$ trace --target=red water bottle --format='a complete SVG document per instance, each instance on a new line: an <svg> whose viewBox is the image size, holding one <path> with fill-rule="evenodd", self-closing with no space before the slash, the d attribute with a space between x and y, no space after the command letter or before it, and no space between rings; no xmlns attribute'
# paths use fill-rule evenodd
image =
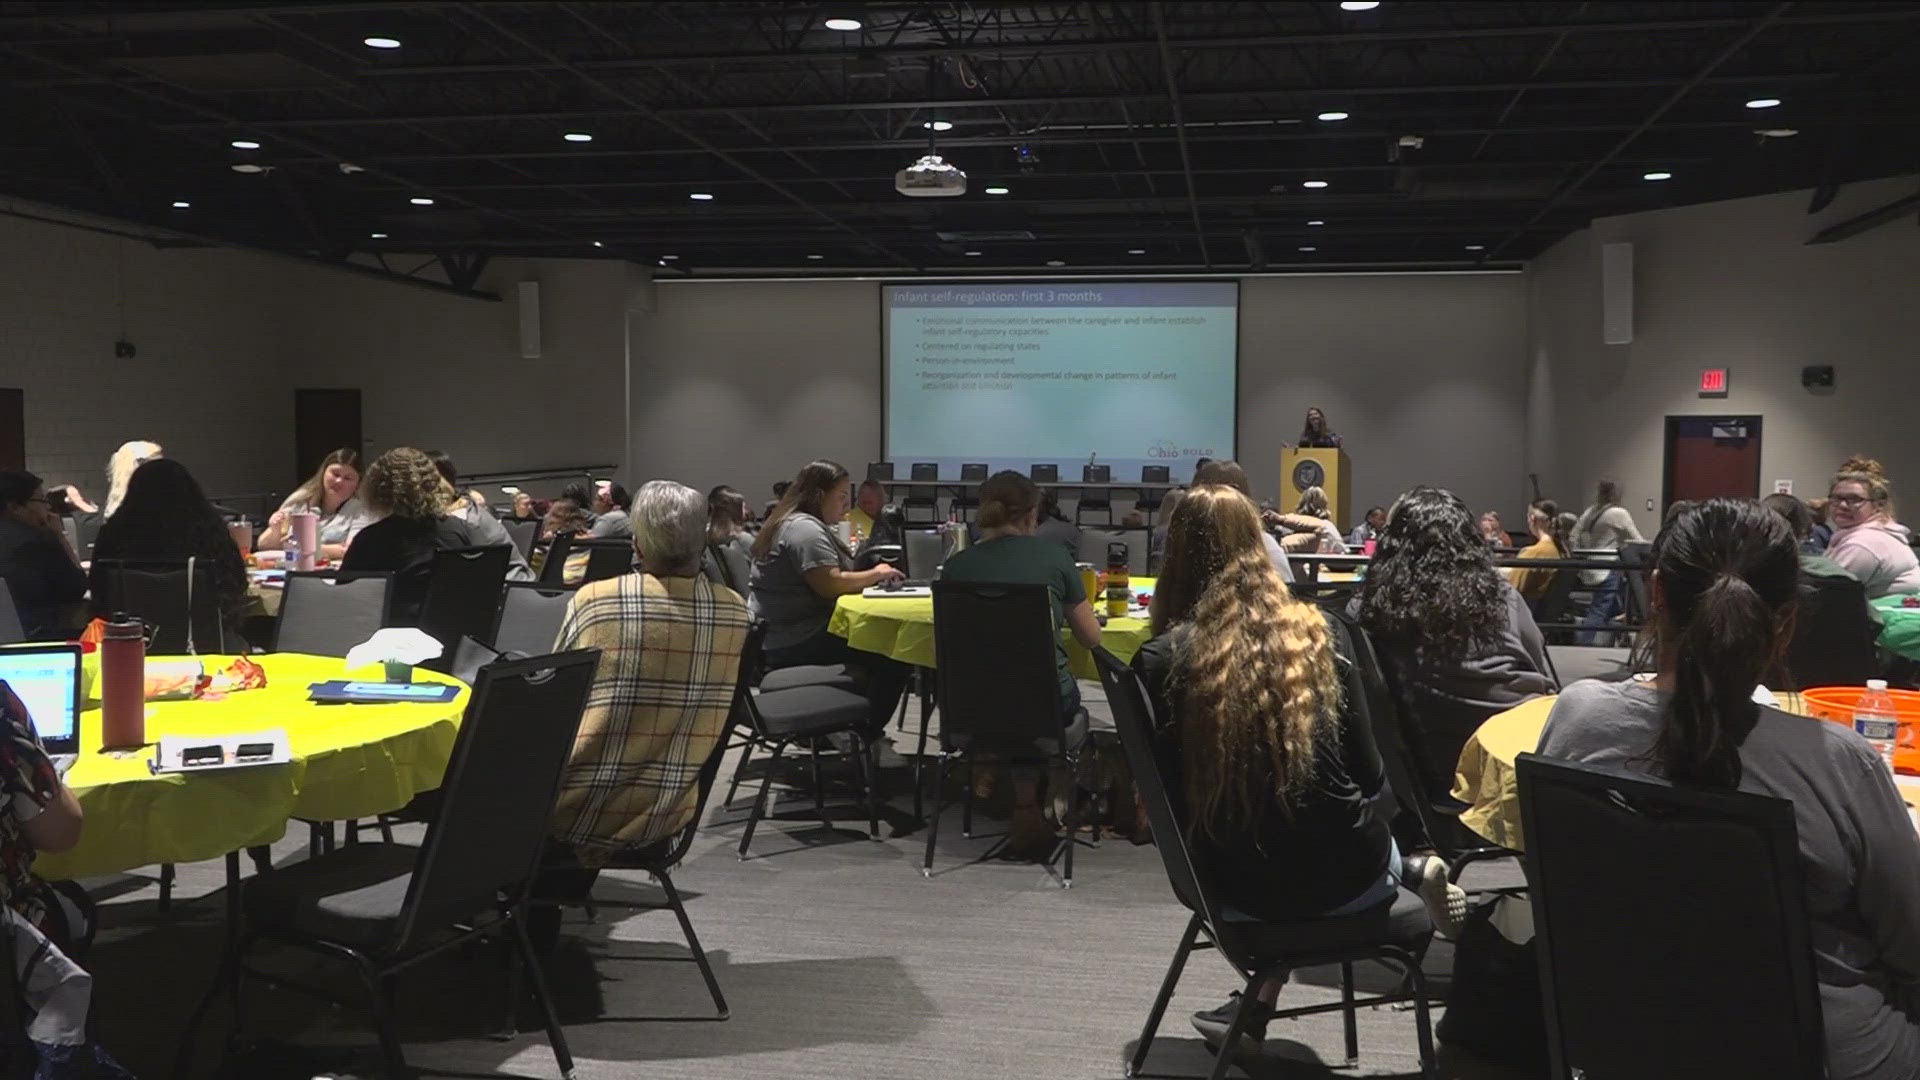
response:
<svg viewBox="0 0 1920 1080"><path fill-rule="evenodd" d="M124 613L116 613L105 625L100 651L103 745L111 749L144 746L144 665L145 651L144 626L141 621Z"/></svg>

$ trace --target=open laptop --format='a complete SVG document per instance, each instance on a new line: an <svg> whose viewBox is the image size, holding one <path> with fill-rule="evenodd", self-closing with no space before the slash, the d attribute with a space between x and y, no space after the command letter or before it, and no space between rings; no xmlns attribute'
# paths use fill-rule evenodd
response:
<svg viewBox="0 0 1920 1080"><path fill-rule="evenodd" d="M83 706L81 695L81 647L77 645L51 644L0 648L0 677L24 705L57 771L63 778L79 754L79 715Z"/></svg>

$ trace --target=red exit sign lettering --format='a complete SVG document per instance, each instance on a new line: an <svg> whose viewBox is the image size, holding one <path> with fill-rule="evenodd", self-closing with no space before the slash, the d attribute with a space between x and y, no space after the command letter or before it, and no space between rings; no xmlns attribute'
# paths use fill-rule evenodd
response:
<svg viewBox="0 0 1920 1080"><path fill-rule="evenodd" d="M1710 368L1702 370L1699 380L1698 391L1700 396L1726 397L1728 392L1728 371L1724 368Z"/></svg>

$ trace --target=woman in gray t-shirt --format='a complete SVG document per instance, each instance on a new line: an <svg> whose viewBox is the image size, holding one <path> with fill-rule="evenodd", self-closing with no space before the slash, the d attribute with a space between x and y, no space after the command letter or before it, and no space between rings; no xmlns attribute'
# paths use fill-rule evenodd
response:
<svg viewBox="0 0 1920 1080"><path fill-rule="evenodd" d="M1538 750L1543 755L1658 774L1678 783L1739 790L1788 800L1793 804L1822 1006L1828 1072L1832 1080L1908 1080L1920 1074L1920 837L1884 763L1864 740L1842 725L1789 714L1755 703L1749 694L1784 647L1781 618L1795 600L1799 579L1797 542L1783 519L1750 501L1714 499L1683 510L1656 541L1653 607L1658 614L1659 674L1651 683L1575 683L1556 700Z"/></svg>
<svg viewBox="0 0 1920 1080"><path fill-rule="evenodd" d="M851 570L852 555L832 529L845 517L850 499L850 476L845 468L831 461L817 460L804 467L780 499L753 543L749 596L752 613L767 623L765 657L768 668L844 664L866 669L868 696L874 708L873 734L883 730L905 686L908 667L881 655L853 649L845 639L829 633L828 625L838 598L903 575L885 563L863 571Z"/></svg>

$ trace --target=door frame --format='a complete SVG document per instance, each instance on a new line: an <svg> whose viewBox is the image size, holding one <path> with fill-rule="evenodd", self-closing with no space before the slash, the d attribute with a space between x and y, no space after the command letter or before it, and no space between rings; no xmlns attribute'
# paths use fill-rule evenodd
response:
<svg viewBox="0 0 1920 1080"><path fill-rule="evenodd" d="M1666 512L1673 502L1672 493L1675 462L1675 444L1681 422L1692 420L1710 420L1745 423L1750 428L1750 437L1760 443L1762 454L1756 456L1754 470L1754 489L1758 498L1765 494L1761 488L1761 477L1765 474L1760 461L1764 454L1763 416L1719 413L1696 413L1692 414L1668 414L1664 421L1662 487L1660 507L1661 521L1665 520Z"/></svg>

